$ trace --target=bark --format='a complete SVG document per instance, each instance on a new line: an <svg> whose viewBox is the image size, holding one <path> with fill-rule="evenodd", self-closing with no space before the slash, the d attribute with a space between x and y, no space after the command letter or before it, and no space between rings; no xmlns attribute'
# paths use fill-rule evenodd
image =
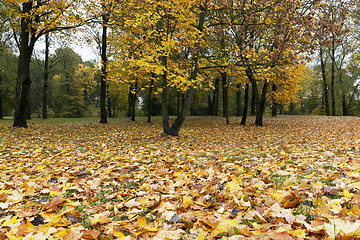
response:
<svg viewBox="0 0 360 240"><path fill-rule="evenodd" d="M213 111L213 115L217 116L218 115L219 103L219 94L220 80L221 79L217 78L215 80L215 86L213 100L214 104Z"/></svg>
<svg viewBox="0 0 360 240"><path fill-rule="evenodd" d="M241 123L239 124L244 125L246 124L247 115L248 111L249 99L249 84L248 82L245 86L245 90L244 103L244 107L242 117Z"/></svg>
<svg viewBox="0 0 360 240"><path fill-rule="evenodd" d="M336 105L335 92L335 38L333 37L332 41L331 58L332 62L331 67L331 88L332 106L332 115L335 116L336 114L336 108L335 103Z"/></svg>
<svg viewBox="0 0 360 240"><path fill-rule="evenodd" d="M135 121L136 111L135 112L136 108L137 90L137 81L136 81L134 86L133 91L131 95L132 95L132 99L131 104L132 102L131 109L131 121Z"/></svg>
<svg viewBox="0 0 360 240"><path fill-rule="evenodd" d="M3 94L4 93L0 92L0 119L3 119L4 118L3 113L3 105L2 100ZM0 87L3 83L2 74L2 71L0 71Z"/></svg>
<svg viewBox="0 0 360 240"><path fill-rule="evenodd" d="M236 116L241 116L241 84L237 84L236 99Z"/></svg>
<svg viewBox="0 0 360 240"><path fill-rule="evenodd" d="M266 98L267 89L268 83L266 80L263 85L263 87L261 95L260 101L258 101L258 105L257 105L255 125L258 126L263 126L263 116L265 108Z"/></svg>
<svg viewBox="0 0 360 240"><path fill-rule="evenodd" d="M18 62L17 77L15 93L15 108L14 121L13 126L18 127L23 127L27 128L27 116L29 105L30 90L31 86L30 70L30 66L31 56L33 51L35 40L29 39L30 35L29 28L29 22L30 20L25 17L21 17L20 34L20 40L19 53L20 51ZM32 8L32 2L26 2L22 4L23 8L23 13L29 13Z"/></svg>
<svg viewBox="0 0 360 240"><path fill-rule="evenodd" d="M102 28L101 57L101 80L100 89L101 87L100 94L100 123L108 123L107 119L106 100L106 94L107 82L106 84L107 76L107 26L108 18L105 14L102 17L103 24Z"/></svg>
<svg viewBox="0 0 360 240"><path fill-rule="evenodd" d="M180 112L182 98L181 100L181 93L179 89L177 92L177 116L179 116Z"/></svg>
<svg viewBox="0 0 360 240"><path fill-rule="evenodd" d="M256 112L257 99L256 95L258 94L257 92L257 88L255 87L254 89L253 84L251 84L252 88L251 87L252 92L251 99L251 116L254 116Z"/></svg>
<svg viewBox="0 0 360 240"><path fill-rule="evenodd" d="M326 75L325 64L323 56L323 52L322 48L320 48L320 52L321 70L322 74L323 92L323 98L326 114L328 116L330 116L329 104L328 95L328 89Z"/></svg>
<svg viewBox="0 0 360 240"><path fill-rule="evenodd" d="M107 98L108 102L107 100L108 104L108 117L111 118L112 118L114 114L112 112L111 97L109 96L109 92L107 92L108 96Z"/></svg>
<svg viewBox="0 0 360 240"><path fill-rule="evenodd" d="M272 115L273 117L277 116L278 105L275 100L274 98L274 94L277 88L276 84L272 84Z"/></svg>
<svg viewBox="0 0 360 240"><path fill-rule="evenodd" d="M148 94L148 101L147 118L147 122L149 123L151 122L152 110L152 93L154 81L155 74L153 74L153 79L152 77L151 81Z"/></svg>
<svg viewBox="0 0 360 240"><path fill-rule="evenodd" d="M47 119L48 118L47 114L48 90L49 72L49 34L46 34L45 37L45 50L44 75L43 89L42 116L43 119Z"/></svg>
<svg viewBox="0 0 360 240"><path fill-rule="evenodd" d="M132 94L132 87L130 84L129 88L128 101L128 110L127 117L131 117L132 113L131 114L132 108L132 99L133 101Z"/></svg>
<svg viewBox="0 0 360 240"><path fill-rule="evenodd" d="M223 73L222 71L221 76L223 91L223 117L227 118L226 119L226 124L229 124L229 120L228 105L228 88L227 79L227 75L224 71Z"/></svg>
<svg viewBox="0 0 360 240"><path fill-rule="evenodd" d="M340 67L339 74L339 79L341 87L341 91L342 105L342 112L343 116L348 116L348 110L346 104L346 100L345 89L343 80L342 75L342 70Z"/></svg>

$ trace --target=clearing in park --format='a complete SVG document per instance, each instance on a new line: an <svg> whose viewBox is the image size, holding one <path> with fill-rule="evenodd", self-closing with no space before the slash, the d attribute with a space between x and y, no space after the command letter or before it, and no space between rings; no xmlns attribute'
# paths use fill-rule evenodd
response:
<svg viewBox="0 0 360 240"><path fill-rule="evenodd" d="M0 121L0 175L0 239L228 239L360 239L360 166L360 117L282 116L274 118L265 118L265 127L241 126L239 118L230 118L231 125L226 125L221 117L191 117L185 124L178 137L167 137L162 134L161 122L158 118L151 124L146 124L144 119L134 123L121 119L113 120L107 125L102 125L93 120L68 120L30 121L29 129L12 128L12 121Z"/></svg>

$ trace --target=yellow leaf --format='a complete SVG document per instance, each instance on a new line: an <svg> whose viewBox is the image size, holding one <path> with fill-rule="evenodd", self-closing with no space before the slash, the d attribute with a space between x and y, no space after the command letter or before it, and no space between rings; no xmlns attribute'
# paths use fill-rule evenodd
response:
<svg viewBox="0 0 360 240"><path fill-rule="evenodd" d="M124 233L120 231L114 231L113 234L114 235L118 238L120 238L120 239L125 237Z"/></svg>
<svg viewBox="0 0 360 240"><path fill-rule="evenodd" d="M193 202L192 198L188 196L183 196L183 206L184 208L188 208L190 204L194 203Z"/></svg>
<svg viewBox="0 0 360 240"><path fill-rule="evenodd" d="M150 226L145 226L144 229L151 232L155 232L159 230L157 229L159 228Z"/></svg>
<svg viewBox="0 0 360 240"><path fill-rule="evenodd" d="M206 234L200 234L198 235L196 240L205 240L206 236Z"/></svg>
<svg viewBox="0 0 360 240"><path fill-rule="evenodd" d="M289 234L297 238L306 238L306 231L303 229L298 229L296 230L295 230L291 232L289 232Z"/></svg>
<svg viewBox="0 0 360 240"><path fill-rule="evenodd" d="M355 194L351 193L347 190L346 189L343 193L343 196L346 198L351 199L354 195Z"/></svg>
<svg viewBox="0 0 360 240"><path fill-rule="evenodd" d="M137 222L138 222L141 228L143 228L146 224L146 218L141 216L138 216L137 218Z"/></svg>
<svg viewBox="0 0 360 240"><path fill-rule="evenodd" d="M56 235L60 237L60 238L64 238L67 234L67 229L64 229L60 231L55 234Z"/></svg>

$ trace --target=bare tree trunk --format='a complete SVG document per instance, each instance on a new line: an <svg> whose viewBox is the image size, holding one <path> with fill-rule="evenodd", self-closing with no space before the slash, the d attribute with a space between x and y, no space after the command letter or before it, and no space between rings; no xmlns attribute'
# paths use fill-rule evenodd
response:
<svg viewBox="0 0 360 240"><path fill-rule="evenodd" d="M242 117L241 123L239 124L244 125L246 124L247 115L248 111L249 99L249 84L248 82L245 86L245 92L244 103L244 107Z"/></svg>
<svg viewBox="0 0 360 240"><path fill-rule="evenodd" d="M221 79L217 78L215 80L215 86L213 99L214 105L213 111L213 115L218 116L219 102L219 94L220 80Z"/></svg>
<svg viewBox="0 0 360 240"><path fill-rule="evenodd" d="M329 104L328 95L328 89L326 75L325 64L323 56L323 51L321 47L320 49L320 55L321 67L323 83L323 98L326 114L328 116L330 116Z"/></svg>
<svg viewBox="0 0 360 240"><path fill-rule="evenodd" d="M255 125L258 126L263 126L263 116L265 108L266 98L267 88L268 82L265 80L264 82L262 91L260 101L258 101L258 105L257 105Z"/></svg>
<svg viewBox="0 0 360 240"><path fill-rule="evenodd" d="M0 119L4 119L3 110L3 105L2 100L3 96L3 92L0 91ZM0 87L3 83L2 77L2 72L0 69Z"/></svg>
<svg viewBox="0 0 360 240"><path fill-rule="evenodd" d="M131 103L132 101L131 112L131 121L135 121L136 112L136 108L137 92L137 82L136 80L134 88L134 92L132 92L132 99Z"/></svg>
<svg viewBox="0 0 360 240"><path fill-rule="evenodd" d="M49 34L45 34L45 60L44 73L43 92L43 100L42 105L43 103L42 110L42 117L43 119L47 119L48 118L47 113L48 90L49 72Z"/></svg>
<svg viewBox="0 0 360 240"><path fill-rule="evenodd" d="M131 110L132 112L132 99L133 101L132 92L132 85L129 85L128 101L128 110L127 117L131 117L132 115Z"/></svg>
<svg viewBox="0 0 360 240"><path fill-rule="evenodd" d="M18 127L23 127L27 128L27 117L30 101L30 90L31 86L30 69L30 63L34 45L34 41L30 40L29 23L30 20L25 16L21 18L20 35L20 52L18 61L17 78L15 93L15 108L14 121L13 126ZM32 8L32 2L25 2L22 4L23 8L23 14L29 13Z"/></svg>
<svg viewBox="0 0 360 240"><path fill-rule="evenodd" d="M335 116L336 114L336 108L335 103L336 105L335 92L335 38L333 37L332 41L331 58L332 62L331 67L331 88L332 106L332 115Z"/></svg>
<svg viewBox="0 0 360 240"><path fill-rule="evenodd" d="M273 117L277 116L278 105L275 100L274 97L274 93L275 93L277 88L276 84L272 84L272 115Z"/></svg>
<svg viewBox="0 0 360 240"><path fill-rule="evenodd" d="M107 82L106 84L107 76L107 27L108 17L104 14L102 17L102 25L103 23L102 30L102 35L101 56L101 77L100 104L100 115L101 115L100 119L100 123L108 123L107 119L106 102L106 94Z"/></svg>
<svg viewBox="0 0 360 240"><path fill-rule="evenodd" d="M153 74L153 78L151 79L148 95L148 101L147 118L147 122L149 123L151 122L152 110L152 93L154 81L155 74Z"/></svg>
<svg viewBox="0 0 360 240"><path fill-rule="evenodd" d="M256 96L258 94L257 92L257 88L254 88L252 84L251 87L252 85L251 90L252 90L251 101L251 116L254 116L256 112L257 101L255 100L257 99Z"/></svg>
<svg viewBox="0 0 360 240"><path fill-rule="evenodd" d="M223 117L227 118L226 119L226 124L229 124L229 120L228 105L228 89L227 80L227 76L226 72L222 72L221 75L222 84L223 90Z"/></svg>
<svg viewBox="0 0 360 240"><path fill-rule="evenodd" d="M236 99L236 116L241 116L241 92L242 94L241 88L241 84L239 83L238 85L237 83Z"/></svg>
<svg viewBox="0 0 360 240"><path fill-rule="evenodd" d="M340 67L339 72L339 79L341 87L341 91L342 105L342 112L343 116L348 116L348 112L347 108L346 101L345 89L343 80L342 75L342 70Z"/></svg>

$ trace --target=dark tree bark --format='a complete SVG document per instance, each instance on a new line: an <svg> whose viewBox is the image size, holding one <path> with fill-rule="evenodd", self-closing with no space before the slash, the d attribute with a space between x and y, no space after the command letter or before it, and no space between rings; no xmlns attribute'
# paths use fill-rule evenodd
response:
<svg viewBox="0 0 360 240"><path fill-rule="evenodd" d="M320 54L321 70L322 74L323 92L323 100L326 113L327 116L330 116L329 104L328 95L328 89L326 76L326 72L325 67L326 65L324 61L323 52L322 48L320 48Z"/></svg>
<svg viewBox="0 0 360 240"><path fill-rule="evenodd" d="M244 103L244 107L242 117L241 123L239 124L243 125L246 125L247 115L248 111L249 99L249 84L248 82L245 86L245 90Z"/></svg>
<svg viewBox="0 0 360 240"><path fill-rule="evenodd" d="M2 100L3 94L0 90L0 119L4 119L3 110L3 105ZM2 74L2 70L0 70L0 86L2 85L3 81L2 76L3 78Z"/></svg>
<svg viewBox="0 0 360 240"><path fill-rule="evenodd" d="M339 72L339 81L341 86L341 90L342 106L342 112L343 116L348 116L348 112L346 104L346 97L344 84L342 76L342 70L340 67Z"/></svg>
<svg viewBox="0 0 360 240"><path fill-rule="evenodd" d="M136 115L136 108L137 92L137 88L138 84L136 80L135 84L132 89L131 94L131 119L129 120L133 121L137 120L135 119Z"/></svg>
<svg viewBox="0 0 360 240"><path fill-rule="evenodd" d="M147 118L147 122L149 123L151 122L152 110L152 93L154 81L155 74L153 74L153 78L151 80L149 89L148 94L148 101Z"/></svg>
<svg viewBox="0 0 360 240"><path fill-rule="evenodd" d="M257 89L255 86L255 89L251 83L252 88L251 86L252 93L251 91L252 95L251 93L251 116L254 116L256 112L257 101L257 97L255 96L259 93L257 93Z"/></svg>
<svg viewBox="0 0 360 240"><path fill-rule="evenodd" d="M331 63L331 88L332 106L332 115L335 116L336 114L336 109L335 88L335 37L333 37L332 40L331 58L332 62Z"/></svg>
<svg viewBox="0 0 360 240"><path fill-rule="evenodd" d="M107 98L108 102L107 100L108 104L108 117L111 118L113 117L112 108L111 101L111 97L109 96L109 92L107 92L108 96Z"/></svg>
<svg viewBox="0 0 360 240"><path fill-rule="evenodd" d="M14 121L13 126L18 127L23 127L27 128L27 115L29 110L30 100L29 102L31 84L30 71L30 63L35 41L33 35L30 40L29 25L30 27L30 20L25 16L21 18L20 33L19 57L18 62L17 77L15 93L15 108ZM26 2L22 4L23 10L23 14L27 14L31 12L32 6L32 2Z"/></svg>
<svg viewBox="0 0 360 240"><path fill-rule="evenodd" d="M208 107L209 115L213 115L216 116L218 115L219 101L219 84L220 80L217 76L217 78L215 78L214 88L213 92L210 91L208 95Z"/></svg>
<svg viewBox="0 0 360 240"><path fill-rule="evenodd" d="M181 96L181 91L179 90L177 90L177 116L179 116L180 112L182 99Z"/></svg>
<svg viewBox="0 0 360 240"><path fill-rule="evenodd" d="M101 80L100 89L101 87L100 94L100 123L108 123L107 119L106 100L106 94L107 82L106 84L107 76L107 28L108 16L104 14L102 17L102 25L103 23L102 29L101 50Z"/></svg>
<svg viewBox="0 0 360 240"><path fill-rule="evenodd" d="M256 112L256 116L255 125L258 126L263 126L263 116L265 108L266 101L266 97L268 82L266 81L264 81L263 87L261 95L260 101L258 101L257 109Z"/></svg>
<svg viewBox="0 0 360 240"><path fill-rule="evenodd" d="M273 117L277 116L278 105L275 100L274 97L274 93L275 93L277 88L276 84L272 84L272 115Z"/></svg>
<svg viewBox="0 0 360 240"><path fill-rule="evenodd" d="M242 94L241 88L241 84L239 83L238 85L237 83L236 99L236 116L241 116L241 94L242 96L241 92Z"/></svg>
<svg viewBox="0 0 360 240"><path fill-rule="evenodd" d="M226 124L229 124L229 120L228 105L228 91L227 76L226 72L222 72L221 75L222 84L223 92L223 117L227 118L226 119Z"/></svg>
<svg viewBox="0 0 360 240"><path fill-rule="evenodd" d="M132 108L132 99L133 101L132 92L132 85L129 86L128 101L128 110L127 117L131 117L132 113L131 114Z"/></svg>
<svg viewBox="0 0 360 240"><path fill-rule="evenodd" d="M49 71L49 34L45 34L45 53L44 72L43 93L42 112L42 117L43 119L47 119L48 118L47 113L48 92Z"/></svg>

